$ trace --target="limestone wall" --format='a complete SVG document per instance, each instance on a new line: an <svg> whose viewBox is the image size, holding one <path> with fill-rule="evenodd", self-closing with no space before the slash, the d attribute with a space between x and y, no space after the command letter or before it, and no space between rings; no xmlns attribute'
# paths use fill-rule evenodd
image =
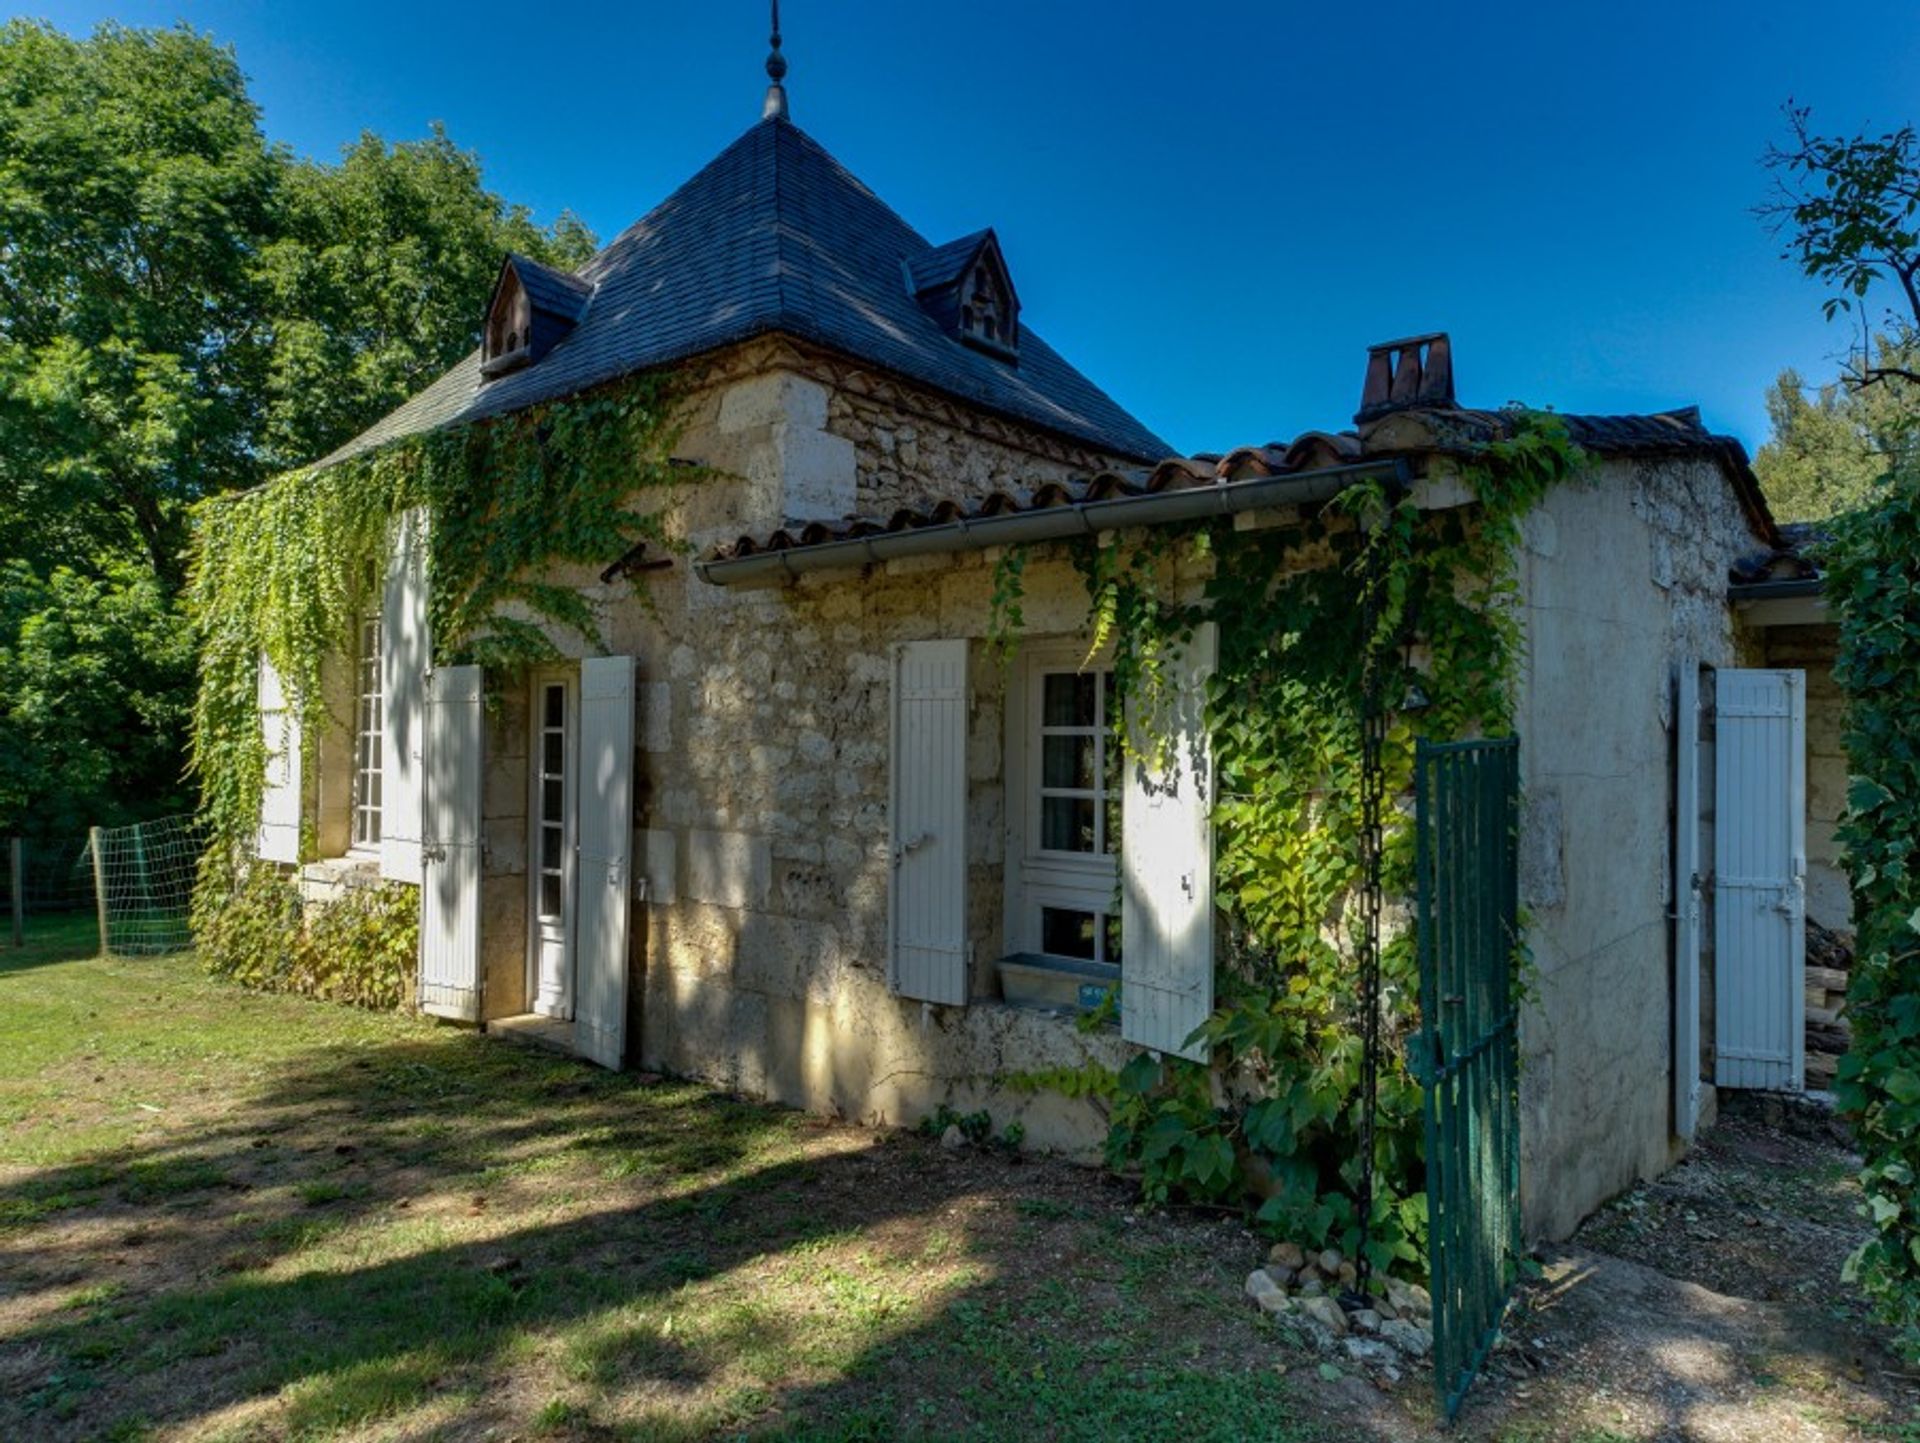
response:
<svg viewBox="0 0 1920 1443"><path fill-rule="evenodd" d="M1725 600L1727 566L1753 544L1730 488L1717 468L1705 462L1647 463L1607 462L1587 484L1556 488L1525 525L1522 608L1527 650L1519 712L1523 775L1522 902L1531 911L1534 1002L1522 1015L1523 1184L1529 1236L1563 1238L1600 1201L1672 1161L1671 859L1672 675L1682 656L1711 665L1738 665L1746 658Z"/></svg>
<svg viewBox="0 0 1920 1443"><path fill-rule="evenodd" d="M1067 1021L1000 1005L993 964L1002 952L1004 667L986 645L992 558L979 555L897 561L878 574L840 573L781 590L733 592L697 580L683 560L633 581L601 582L589 567L559 577L596 601L609 650L639 659L635 852L647 895L634 912L631 1061L865 1121L912 1122L944 1103L1022 1124L1033 1143L1087 1154L1103 1140L1107 1123L1094 1104L1009 1090L1007 1074L1121 1058L1117 1036L1085 1037ZM811 516L834 517L1098 470L989 437L970 445L951 423L855 389L830 389L815 370L777 368L711 383L693 396L678 453L725 472L676 506L673 527L694 549ZM935 637L973 637L968 826L973 1006L934 1009L893 997L886 982L890 648L896 642ZM488 711L482 940L486 1016L506 1017L527 1007L527 679L507 681ZM1087 615L1083 585L1067 562L1031 566L1026 613L1031 635L1080 634ZM558 646L577 656L580 640L554 633Z"/></svg>
<svg viewBox="0 0 1920 1443"><path fill-rule="evenodd" d="M857 460L860 513L885 518L903 506L926 510L940 500L958 495L983 496L999 489L1018 493L1048 482L1087 477L1102 468L1103 458L1057 450L1045 455L1004 442L971 436L952 422L843 389L832 394L827 423L830 430L852 442Z"/></svg>

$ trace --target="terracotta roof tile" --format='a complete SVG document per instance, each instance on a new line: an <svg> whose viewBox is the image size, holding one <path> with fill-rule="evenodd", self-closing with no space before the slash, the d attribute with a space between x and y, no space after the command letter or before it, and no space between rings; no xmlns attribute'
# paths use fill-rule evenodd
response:
<svg viewBox="0 0 1920 1443"><path fill-rule="evenodd" d="M927 510L900 508L883 522L856 517L834 525L814 522L797 540L785 527L762 539L746 536L716 550L709 559L726 560L800 545L816 545L885 531L897 532L1128 496L1199 488L1261 477L1298 474L1395 456L1457 454L1512 433L1512 412L1451 408L1399 410L1370 423L1365 433L1309 431L1291 441L1241 447L1221 455L1170 456L1139 472L1105 472L1083 480L1044 483L1023 497L1002 489L975 503L956 497L944 498ZM1562 415L1570 436L1583 448L1602 455L1637 456L1702 455L1726 465L1757 529L1769 537L1777 533L1739 441L1708 432L1694 407L1656 414L1620 416Z"/></svg>

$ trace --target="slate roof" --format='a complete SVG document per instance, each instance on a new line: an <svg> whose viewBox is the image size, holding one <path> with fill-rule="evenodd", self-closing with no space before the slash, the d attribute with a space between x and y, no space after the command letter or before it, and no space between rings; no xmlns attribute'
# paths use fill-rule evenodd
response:
<svg viewBox="0 0 1920 1443"><path fill-rule="evenodd" d="M779 529L763 536L743 536L710 552L710 561L732 560L760 553L821 545L878 534L940 526L1026 511L1307 472L1400 456L1465 453L1471 446L1511 434L1510 412L1447 408L1402 410L1389 419L1389 430L1307 432L1291 441L1241 447L1226 453L1168 457L1147 469L1105 472L1068 483L1051 482L1031 489L997 491L983 499L953 496L924 509L903 508L889 515ZM1725 468L1758 534L1771 538L1778 534L1740 441L1707 431L1696 407L1652 414L1619 416L1560 414L1572 441L1597 455L1634 457L1705 456Z"/></svg>
<svg viewBox="0 0 1920 1443"><path fill-rule="evenodd" d="M952 284L992 233L989 227L929 249L907 260L912 289L916 295L933 288Z"/></svg>
<svg viewBox="0 0 1920 1443"><path fill-rule="evenodd" d="M483 383L477 350L416 396L325 460L332 462L395 438L506 412L580 391L597 383L777 331L793 335L993 411L1120 456L1148 462L1171 448L1022 325L1017 363L990 357L947 334L908 293L907 270L918 259L953 247L935 248L789 119L763 119L575 273L594 293L583 320L539 362Z"/></svg>

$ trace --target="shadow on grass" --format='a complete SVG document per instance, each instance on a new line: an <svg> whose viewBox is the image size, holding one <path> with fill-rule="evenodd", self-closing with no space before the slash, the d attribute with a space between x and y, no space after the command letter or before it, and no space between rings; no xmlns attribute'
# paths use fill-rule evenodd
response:
<svg viewBox="0 0 1920 1443"><path fill-rule="evenodd" d="M13 946L10 920L0 912L0 977L48 965L96 956L99 951L98 919L91 913L60 913L26 918L20 947Z"/></svg>
<svg viewBox="0 0 1920 1443"><path fill-rule="evenodd" d="M529 1371L568 1392L533 1416L533 1431L554 1437L668 1439L751 1433L805 1439L1008 1437L1286 1440L1310 1436L1275 1404L1271 1373L1188 1366L1153 1285L1116 1293L1137 1264L1113 1219L1008 1216L1070 1244L1053 1261L1088 1248L1106 1301L1082 1297L1039 1264L1031 1287L1006 1275L1018 1252L1004 1237L984 1246L951 1217L1022 1174L1013 1163L957 1160L913 1138L808 1151L804 1116L678 1083L645 1083L474 1039L437 1037L300 1053L214 1129L42 1172L0 1190L6 1298L40 1303L0 1346L42 1366L0 1370L0 1435L61 1440L144 1426L190 1435L251 1400L278 1399L267 1436L318 1437L388 1419L409 1437L467 1438L496 1425L521 1435L533 1410L513 1389ZM961 1269L922 1290L913 1279L930 1238L958 1228ZM448 1222L483 1215L498 1202L519 1225L479 1241ZM1199 1308L1233 1307L1231 1290L1209 1288ZM1106 1316L1132 1297L1144 1310L1132 1320ZM566 1216L538 1219L545 1200Z"/></svg>

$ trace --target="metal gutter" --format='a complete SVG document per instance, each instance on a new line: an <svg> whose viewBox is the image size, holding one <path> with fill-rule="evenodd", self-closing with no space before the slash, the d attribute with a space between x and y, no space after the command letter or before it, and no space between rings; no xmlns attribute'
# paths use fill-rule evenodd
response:
<svg viewBox="0 0 1920 1443"><path fill-rule="evenodd" d="M955 553L1005 545L1044 542L1120 529L1171 524L1237 513L1269 506L1309 504L1330 499L1363 477L1388 477L1405 486L1409 475L1404 459L1395 457L1283 475L1028 510L763 552L735 558L696 560L693 568L703 581L719 586L749 588L775 586L808 572L873 565L904 557Z"/></svg>
<svg viewBox="0 0 1920 1443"><path fill-rule="evenodd" d="M1811 577L1746 583L1736 583L1729 585L1728 599L1736 603L1741 602L1823 596L1823 578Z"/></svg>

